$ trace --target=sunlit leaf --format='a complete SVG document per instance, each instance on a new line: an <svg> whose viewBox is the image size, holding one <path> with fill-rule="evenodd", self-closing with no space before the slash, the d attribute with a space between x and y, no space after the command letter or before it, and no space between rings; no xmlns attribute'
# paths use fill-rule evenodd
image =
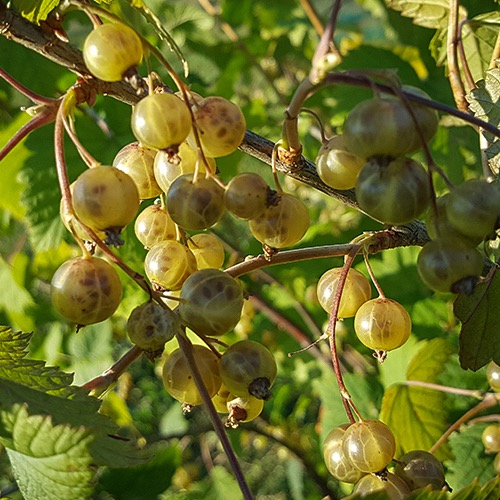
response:
<svg viewBox="0 0 500 500"><path fill-rule="evenodd" d="M487 500L500 498L500 476L497 475L495 478L482 486L481 485L478 480L473 481L472 483L461 490L452 495L452 500Z"/></svg>
<svg viewBox="0 0 500 500"><path fill-rule="evenodd" d="M38 24L46 19L51 11L59 4L61 0L13 0L13 5L17 11L30 21Z"/></svg>
<svg viewBox="0 0 500 500"><path fill-rule="evenodd" d="M386 0L386 4L391 8L400 12L403 16L412 18L414 23L429 28L442 28L447 26L449 9L449 0L434 0L431 2L427 0Z"/></svg>
<svg viewBox="0 0 500 500"><path fill-rule="evenodd" d="M496 68L487 71L484 78L476 83L477 86L467 97L469 105L475 116L498 128L500 125L500 69ZM500 171L500 139L489 132L483 130L483 136L487 139L489 146L486 152L491 167L496 174Z"/></svg>
<svg viewBox="0 0 500 500"><path fill-rule="evenodd" d="M460 295L454 303L454 313L462 323L462 328L460 334L460 342L459 357L462 368L466 369L477 370L492 360L500 364L500 338L498 334L498 327L500 320L500 310L498 306L500 299L500 274L496 272L490 282L478 285L473 295L468 296Z"/></svg>

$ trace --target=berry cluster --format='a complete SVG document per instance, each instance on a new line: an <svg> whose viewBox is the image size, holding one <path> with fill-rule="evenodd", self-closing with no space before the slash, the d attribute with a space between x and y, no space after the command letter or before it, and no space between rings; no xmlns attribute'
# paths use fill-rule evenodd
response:
<svg viewBox="0 0 500 500"><path fill-rule="evenodd" d="M323 454L326 466L331 474L340 481L355 484L353 493L364 495L375 492L385 492L390 498L399 499L404 499L413 491L428 486L432 489L440 490L446 485L443 466L431 453L421 450L416 450L405 454L399 460L394 460L394 455L396 447L394 437L390 429L382 422L378 420L365 420L352 424L344 424L335 428L327 435L323 447ZM396 464L392 472L386 469L393 460Z"/></svg>

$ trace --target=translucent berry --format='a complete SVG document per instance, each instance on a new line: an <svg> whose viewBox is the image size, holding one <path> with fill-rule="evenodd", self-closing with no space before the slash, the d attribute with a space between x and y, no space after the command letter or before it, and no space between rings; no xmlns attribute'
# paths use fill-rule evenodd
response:
<svg viewBox="0 0 500 500"><path fill-rule="evenodd" d="M199 233L192 236L188 241L188 246L191 250L196 258L197 266L198 270L209 268L219 268L223 265L225 257L224 247L220 239L215 235L208 233Z"/></svg>
<svg viewBox="0 0 500 500"><path fill-rule="evenodd" d="M157 244L166 240L171 240L176 238L177 234L176 226L165 208L158 204L154 204L147 207L137 216L134 227L135 234L144 247L148 249Z"/></svg>
<svg viewBox="0 0 500 500"><path fill-rule="evenodd" d="M411 492L409 488L406 484L403 479L392 473L386 473L383 477L372 474L368 474L362 477L356 484L352 493L362 497L377 492L385 494L390 500L405 500Z"/></svg>
<svg viewBox="0 0 500 500"><path fill-rule="evenodd" d="M487 426L484 430L482 434L482 441L484 446L487 453L495 453L500 452L500 424L492 424Z"/></svg>
<svg viewBox="0 0 500 500"><path fill-rule="evenodd" d="M493 361L489 361L491 362L487 366L486 373L486 377L489 384L491 388L497 392L500 392L500 366Z"/></svg>
<svg viewBox="0 0 500 500"><path fill-rule="evenodd" d="M244 397L251 395L259 399L269 399L271 396L270 388L275 380L277 372L277 368L274 357L268 349L260 343L249 340L243 340L231 345L224 353L219 361L220 373L223 382L226 388L233 394Z"/></svg>
<svg viewBox="0 0 500 500"><path fill-rule="evenodd" d="M226 421L226 426L229 427L236 428L241 423L250 422L259 416L262 412L264 405L264 401L250 395L244 397L236 396L229 393L226 404L229 415Z"/></svg>
<svg viewBox="0 0 500 500"><path fill-rule="evenodd" d="M396 463L395 474L404 480L412 491L427 486L434 490L440 490L446 484L443 465L433 454L423 450L413 450L402 456Z"/></svg>
<svg viewBox="0 0 500 500"><path fill-rule="evenodd" d="M110 317L116 310L122 299L122 284L116 271L109 263L101 258L86 256L71 259L62 264L57 270L52 279L50 289L51 299L54 306L60 314L70 321L80 325L87 325L100 322Z"/></svg>
<svg viewBox="0 0 500 500"><path fill-rule="evenodd" d="M225 205L228 211L237 217L245 220L254 219L263 213L266 209L270 189L266 182L260 175L253 173L243 173L232 178L226 189L225 196Z"/></svg>
<svg viewBox="0 0 500 500"><path fill-rule="evenodd" d="M197 271L188 278L182 287L178 311L185 324L195 332L209 336L220 336L232 330L240 319L243 305L243 292L239 282L223 271L209 268Z"/></svg>

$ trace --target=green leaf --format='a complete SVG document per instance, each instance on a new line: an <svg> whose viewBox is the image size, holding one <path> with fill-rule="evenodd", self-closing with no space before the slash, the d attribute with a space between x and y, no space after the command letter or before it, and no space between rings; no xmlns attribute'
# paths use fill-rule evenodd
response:
<svg viewBox="0 0 500 500"><path fill-rule="evenodd" d="M13 0L13 5L19 13L30 21L37 24L46 19L51 11L60 3L60 0Z"/></svg>
<svg viewBox="0 0 500 500"><path fill-rule="evenodd" d="M421 26L429 28L442 28L446 27L448 22L449 4L449 0L434 0L431 2L428 0L385 0L388 7L400 12L403 16L412 18L414 23Z"/></svg>
<svg viewBox="0 0 500 500"><path fill-rule="evenodd" d="M481 435L484 429L489 424L479 424L461 428L459 432L453 433L448 440L455 459L446 463L448 470L446 477L447 481L454 490L464 488L475 480L481 485L492 479L495 475L493 463L495 456L494 454L487 455L484 450L484 446L481 439Z"/></svg>
<svg viewBox="0 0 500 500"><path fill-rule="evenodd" d="M500 125L500 69L496 68L487 71L483 79L477 82L477 87L466 97L470 107L476 117L481 119L498 128ZM492 169L497 175L500 171L500 141L491 133L484 131L483 134L489 145L486 154Z"/></svg>
<svg viewBox="0 0 500 500"><path fill-rule="evenodd" d="M498 334L498 327L500 320L500 310L498 306L500 298L500 275L496 271L491 281L478 285L473 295L468 296L460 295L454 303L454 312L456 316L462 323L460 335L459 357L462 368L475 371L487 364L491 359L500 365L500 338Z"/></svg>
<svg viewBox="0 0 500 500"><path fill-rule="evenodd" d="M443 394L437 391L421 387L402 385L393 385L384 393L380 417L392 430L396 438L399 453L402 454L415 449L429 449L446 430L448 411L444 402ZM446 362L453 350L446 340L438 338L427 342L422 342L422 347L413 358L408 366L407 375L408 380L418 380L426 382L434 382L443 369ZM447 456L447 450L441 446L438 456Z"/></svg>
<svg viewBox="0 0 500 500"><path fill-rule="evenodd" d="M0 310L4 309L10 313L17 314L23 313L26 309L34 304L33 299L27 290L20 284L16 281L13 267L10 265L0 256L0 282L2 285L0 288Z"/></svg>
<svg viewBox="0 0 500 500"><path fill-rule="evenodd" d="M496 477L481 487L478 480L472 481L474 482L451 496L452 500L487 500L500 498L500 476L496 476Z"/></svg>
<svg viewBox="0 0 500 500"><path fill-rule="evenodd" d="M7 448L7 453L11 463L14 476L25 500L34 500L44 498L64 498L68 500L86 500L92 490L92 483L94 472L90 467L92 459L87 447L94 437L84 427L74 428L67 425L53 425L51 417L38 415L34 416L28 414L27 405L14 405L9 414L0 412L4 425L0 427L1 431L0 440ZM6 432L12 434L12 439L6 442L3 438Z"/></svg>

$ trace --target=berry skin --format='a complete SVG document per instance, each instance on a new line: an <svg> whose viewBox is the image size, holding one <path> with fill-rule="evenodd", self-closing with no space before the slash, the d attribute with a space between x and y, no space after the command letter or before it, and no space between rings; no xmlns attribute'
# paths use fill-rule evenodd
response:
<svg viewBox="0 0 500 500"><path fill-rule="evenodd" d="M451 191L447 202L446 209L447 215L450 222L456 230L463 234L472 238L480 238L481 240L496 230L497 220L500 215L500 190L498 186L481 179L472 179L464 182Z"/></svg>
<svg viewBox="0 0 500 500"><path fill-rule="evenodd" d="M412 326L410 316L404 307L394 300L380 297L368 301L361 305L356 313L354 323L354 328L357 336L364 345L375 351L389 351L397 348L403 345L408 339L411 333Z"/></svg>
<svg viewBox="0 0 500 500"><path fill-rule="evenodd" d="M245 397L236 396L232 394L228 394L226 406L229 414L225 426L233 428L237 428L240 423L250 422L259 416L262 412L264 405L264 401L249 395Z"/></svg>
<svg viewBox="0 0 500 500"><path fill-rule="evenodd" d="M426 170L417 162L409 158L400 157L390 161L386 159L374 158L368 161L362 168L358 176L356 184L356 196L361 209L372 217L386 224L398 225L406 223L416 218L427 208L430 198L429 182Z"/></svg>
<svg viewBox="0 0 500 500"><path fill-rule="evenodd" d="M165 389L170 395L179 401L187 405L194 406L202 403L202 399L187 361L181 349L176 349L167 358L163 366L162 373L162 377ZM192 345L192 351L196 364L207 390L208 394L213 397L221 387L221 381L218 368L218 357L209 349L201 345Z"/></svg>
<svg viewBox="0 0 500 500"><path fill-rule="evenodd" d="M168 290L179 290L188 277L196 271L196 259L190 250L182 244L174 240L166 240L155 245L151 248L146 256L144 265L146 274L150 281L158 288Z"/></svg>
<svg viewBox="0 0 500 500"><path fill-rule="evenodd" d="M456 237L448 237L446 238L439 238L426 243L420 252L417 261L418 272L423 282L431 289L437 292L452 292L457 293L461 291L462 282L466 279L474 285L483 268L483 260L481 255L477 249L470 246L470 244L464 240ZM463 284L468 287L467 282ZM466 292L468 288L462 290Z"/></svg>
<svg viewBox="0 0 500 500"><path fill-rule="evenodd" d="M484 430L482 434L482 441L485 448L486 453L496 453L500 452L500 424L492 424L487 426Z"/></svg>
<svg viewBox="0 0 500 500"><path fill-rule="evenodd" d="M346 430L351 424L344 424L333 429L326 437L323 447L323 456L327 468L334 478L340 481L351 483L356 483L366 474L355 467L348 457L345 454L343 448L343 438Z"/></svg>
<svg viewBox="0 0 500 500"><path fill-rule="evenodd" d="M342 135L336 135L321 146L316 159L316 166L318 174L322 181L327 185L335 189L344 190L355 188L357 178L360 171L365 162L365 160L355 155L347 149L345 137Z"/></svg>
<svg viewBox="0 0 500 500"><path fill-rule="evenodd" d="M187 230L201 230L206 229L214 225L222 216L224 212L224 189L212 178L208 178L200 176L193 182L193 174L186 174L179 177L173 182L168 191L166 203L168 212L175 223Z"/></svg>
<svg viewBox="0 0 500 500"><path fill-rule="evenodd" d="M155 179L153 169L154 161L157 151L141 145L136 141L125 146L118 152L113 161L113 167L120 169L131 177L136 184L139 192L139 196L141 200L154 198L160 195L162 191Z"/></svg>
<svg viewBox="0 0 500 500"><path fill-rule="evenodd" d="M246 130L246 123L244 115L237 105L221 97L215 96L211 96L198 101L193 105L193 110L195 121L199 134L201 145L205 154L210 157L215 158L228 155L237 149L243 140ZM188 142L193 149L196 149L196 142L193 131L188 138Z"/></svg>
<svg viewBox="0 0 500 500"><path fill-rule="evenodd" d="M165 93L151 94L139 101L135 106L132 113L131 122L132 130L136 138L142 145L156 149L165 149L178 146L186 138L190 131L192 125L191 116L188 108L184 102L173 94Z"/></svg>
<svg viewBox="0 0 500 500"><path fill-rule="evenodd" d="M188 241L188 246L195 256L198 270L209 268L219 268L223 265L225 257L224 247L223 246L221 240L214 235L209 233L199 233L192 236Z"/></svg>
<svg viewBox="0 0 500 500"><path fill-rule="evenodd" d="M306 232L309 226L309 217L307 208L299 198L287 193L281 193L276 195L275 202L266 209L258 218L250 220L249 227L252 234L259 242L272 248L278 249L294 245L299 242Z"/></svg>
<svg viewBox="0 0 500 500"><path fill-rule="evenodd" d="M439 460L435 456L428 452L423 450L413 450L402 456L396 463L395 474L405 481L412 491L429 485L432 490L441 490L446 483L443 466Z"/></svg>
<svg viewBox="0 0 500 500"><path fill-rule="evenodd" d="M422 146L413 118L402 101L398 98L391 98L387 96L383 98L377 97L361 102L352 109L345 122L343 132L345 137L348 150L365 159L378 156L387 156L393 158L401 157L416 151ZM418 112L417 117L421 130L424 134L424 139L429 140L437 128L437 117L434 112L432 117L426 112L422 113ZM418 109L418 105L412 104L413 110Z"/></svg>
<svg viewBox="0 0 500 500"><path fill-rule="evenodd" d="M260 399L268 400L271 396L270 388L276 378L277 370L276 363L272 354L266 347L257 342L249 340L243 340L231 345L224 353L219 361L220 374L223 382L226 388L237 396L246 397L250 395Z"/></svg>
<svg viewBox="0 0 500 500"><path fill-rule="evenodd" d="M243 173L232 178L226 189L224 202L227 210L237 217L246 220L254 219L263 213L266 209L268 197L270 189L265 181L260 175L253 173Z"/></svg>
<svg viewBox="0 0 500 500"><path fill-rule="evenodd" d="M80 325L88 325L101 322L108 318L114 313L121 301L122 295L122 286L119 276L113 267L105 260L95 257L86 256L71 259L62 264L57 270L52 279L50 289L51 299L54 306L60 314L70 321Z"/></svg>
<svg viewBox="0 0 500 500"><path fill-rule="evenodd" d="M182 332L179 319L173 311L154 302L149 301L133 309L127 321L127 332L131 342L150 354L154 357L162 352L166 342L170 341L175 335Z"/></svg>
<svg viewBox="0 0 500 500"><path fill-rule="evenodd" d="M197 271L188 278L182 287L178 310L182 319L187 326L197 333L209 336L221 336L233 329L240 319L243 305L243 292L240 283L228 274L220 270L207 268Z"/></svg>
<svg viewBox="0 0 500 500"><path fill-rule="evenodd" d="M395 450L395 438L388 426L378 420L365 420L353 424L346 429L343 440L343 449L345 454L360 471L367 473L373 473L382 471L393 459Z"/></svg>
<svg viewBox="0 0 500 500"><path fill-rule="evenodd" d="M120 81L124 75L129 69L134 68L141 62L143 52L142 43L139 37L133 29L121 23L109 23L98 26L87 37L84 43L83 51L83 55L86 66L93 75L101 80L109 82Z"/></svg>
<svg viewBox="0 0 500 500"><path fill-rule="evenodd" d="M85 170L74 183L73 194L73 206L76 214L81 221L93 229L104 231L119 231L133 220L138 210L140 201L137 186L130 176L116 168L108 166L99 166Z"/></svg>
<svg viewBox="0 0 500 500"><path fill-rule="evenodd" d="M147 207L137 216L134 227L135 234L144 247L149 249L155 245L166 240L172 240L176 238L177 233L175 224L170 217L166 209L159 204L154 204Z"/></svg>
<svg viewBox="0 0 500 500"><path fill-rule="evenodd" d="M362 477L356 484L352 493L361 497L377 493L387 495L383 498L388 498L391 500L404 500L410 495L411 491L404 481L396 475L388 472L383 479L375 474L368 474Z"/></svg>
<svg viewBox="0 0 500 500"><path fill-rule="evenodd" d="M500 390L500 366L493 361L489 361L491 362L487 366L486 373L486 377L488 382L490 386L494 391L499 392Z"/></svg>
<svg viewBox="0 0 500 500"><path fill-rule="evenodd" d="M338 318L348 318L354 316L361 305L370 299L371 295L371 286L365 275L350 267L342 292L338 313ZM342 268L334 268L325 272L321 277L317 285L317 296L320 304L327 313L331 313L335 294L337 289Z"/></svg>

